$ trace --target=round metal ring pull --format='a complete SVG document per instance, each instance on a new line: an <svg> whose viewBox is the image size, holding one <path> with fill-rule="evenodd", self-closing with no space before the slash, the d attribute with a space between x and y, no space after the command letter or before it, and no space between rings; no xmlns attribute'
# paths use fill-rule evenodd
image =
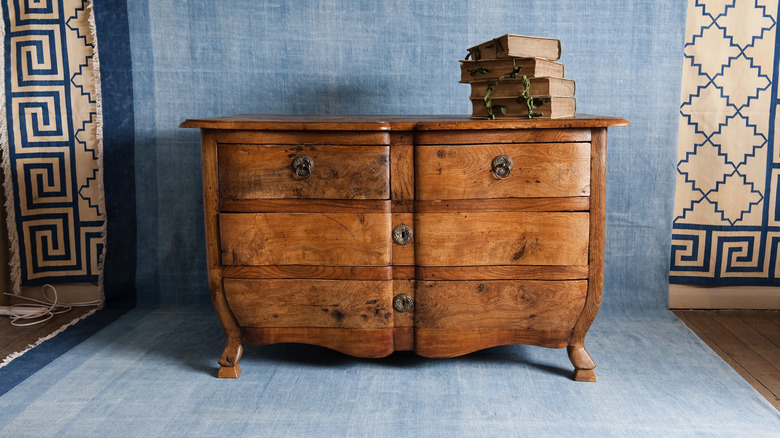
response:
<svg viewBox="0 0 780 438"><path fill-rule="evenodd" d="M294 174L297 179L302 180L309 178L313 169L314 165L313 159L306 155L299 155L294 158L291 165Z"/></svg>
<svg viewBox="0 0 780 438"><path fill-rule="evenodd" d="M393 308L397 311L403 313L411 311L413 307L413 301L412 297L406 294L399 294L394 297L393 302Z"/></svg>
<svg viewBox="0 0 780 438"><path fill-rule="evenodd" d="M501 179L507 178L510 174L513 168L513 162L510 156L504 155L500 155L495 157L492 161L492 171L496 178Z"/></svg>
<svg viewBox="0 0 780 438"><path fill-rule="evenodd" d="M404 224L402 224L395 227L392 232L392 237L394 242L399 245L405 245L411 242L413 236L413 232L411 228Z"/></svg>

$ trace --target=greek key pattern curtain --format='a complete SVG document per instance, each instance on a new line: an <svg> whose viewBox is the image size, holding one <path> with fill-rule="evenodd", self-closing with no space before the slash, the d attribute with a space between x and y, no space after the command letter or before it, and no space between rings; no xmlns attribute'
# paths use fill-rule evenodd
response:
<svg viewBox="0 0 780 438"><path fill-rule="evenodd" d="M2 74L3 78L1 136L7 217L11 250L12 283L16 291L23 285L50 283L99 283L101 276L101 260L104 247L105 225L101 162L102 157L99 71L91 3L84 0L0 0L4 50Z"/></svg>
<svg viewBox="0 0 780 438"><path fill-rule="evenodd" d="M778 104L778 52L777 23L778 1L742 0L733 1L689 0L680 114L675 211L673 227L670 281L674 283L780 285L780 205L777 201L780 178L780 148L775 135Z"/></svg>

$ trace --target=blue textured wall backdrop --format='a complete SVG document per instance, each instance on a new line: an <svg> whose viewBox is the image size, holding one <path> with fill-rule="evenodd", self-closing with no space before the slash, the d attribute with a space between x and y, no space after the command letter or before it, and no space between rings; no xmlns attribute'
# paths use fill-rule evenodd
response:
<svg viewBox="0 0 780 438"><path fill-rule="evenodd" d="M648 310L666 308L679 94L686 4L678 1L634 2L604 1L586 8L569 1L357 1L258 1L241 0L205 1L154 0L128 2L135 116L136 189L138 232L138 301L140 305L177 305L207 302L198 131L177 128L183 119L241 113L340 114L468 114L468 86L459 83L458 63L467 47L509 32L560 38L567 77L577 81L578 112L621 116L632 122L633 127L612 129L609 136L605 310Z"/></svg>

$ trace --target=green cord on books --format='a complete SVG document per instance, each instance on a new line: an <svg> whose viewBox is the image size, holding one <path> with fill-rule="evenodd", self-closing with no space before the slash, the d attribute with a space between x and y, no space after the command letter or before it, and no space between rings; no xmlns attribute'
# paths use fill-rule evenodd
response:
<svg viewBox="0 0 780 438"><path fill-rule="evenodd" d="M547 103L548 99L544 98L533 98L530 94L530 81L525 74L522 78L523 84L524 89L520 96L517 100L518 103L526 103L528 110L528 118L540 117L544 114L535 112L534 110L539 107L546 103Z"/></svg>
<svg viewBox="0 0 780 438"><path fill-rule="evenodd" d="M493 121L496 117L493 111L496 107L504 116L507 114L507 110L505 106L492 104L491 95L498 83L507 77L516 78L522 67L517 67L515 58L513 61L513 68L511 72L498 77L497 80L488 80L486 89L483 97L484 105L487 110L487 118ZM524 86L527 91L527 85L525 85L526 76L524 74Z"/></svg>

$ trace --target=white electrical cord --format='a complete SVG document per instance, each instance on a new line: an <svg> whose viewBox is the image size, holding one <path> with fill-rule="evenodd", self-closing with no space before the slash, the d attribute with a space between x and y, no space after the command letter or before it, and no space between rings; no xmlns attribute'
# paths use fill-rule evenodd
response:
<svg viewBox="0 0 780 438"><path fill-rule="evenodd" d="M58 298L56 289L51 284L46 284L42 286L43 297L49 301L44 301L18 295L7 293L4 294L14 297L27 300L39 304L22 303L0 308L0 315L8 315L11 319L11 325L19 327L31 326L42 323L51 319L54 315L68 312L74 307L97 306L101 304L100 300L67 304L57 302ZM51 289L54 295L53 298L48 296L47 289Z"/></svg>

